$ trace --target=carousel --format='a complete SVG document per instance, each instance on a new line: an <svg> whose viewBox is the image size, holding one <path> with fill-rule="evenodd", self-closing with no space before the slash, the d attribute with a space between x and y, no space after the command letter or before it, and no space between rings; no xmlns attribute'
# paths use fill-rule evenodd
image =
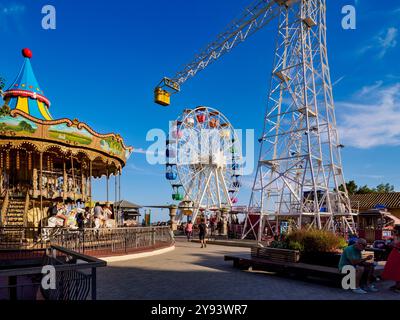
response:
<svg viewBox="0 0 400 320"><path fill-rule="evenodd" d="M92 203L92 180L103 177L107 178L107 199L110 176L115 176L115 185L120 180L121 170L125 165L133 149L125 145L120 135L112 133L108 134L99 134L88 125L76 119L53 119L51 112L51 104L35 77L31 64L32 53L28 48L22 51L24 59L23 65L15 80L6 91L2 92L4 103L0 110L0 204L1 212L0 227L40 227L44 218L49 216L51 207L56 203L80 204L81 207Z"/></svg>

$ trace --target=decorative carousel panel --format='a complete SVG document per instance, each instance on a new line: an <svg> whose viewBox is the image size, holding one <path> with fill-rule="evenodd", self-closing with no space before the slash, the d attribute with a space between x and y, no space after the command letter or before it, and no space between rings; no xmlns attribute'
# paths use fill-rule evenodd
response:
<svg viewBox="0 0 400 320"><path fill-rule="evenodd" d="M32 121L21 116L13 117L9 115L0 117L0 134L10 136L34 136L38 131L38 125Z"/></svg>
<svg viewBox="0 0 400 320"><path fill-rule="evenodd" d="M36 146L40 149L41 141L54 141L50 144L71 146L75 148L82 148L93 151L96 155L100 153L104 154L106 158L116 158L124 165L132 152L132 148L125 146L122 138L116 134L100 134L96 132L84 123L74 120L65 119L46 121L35 118L21 111L17 110L10 111L3 107L0 111L0 136L9 137L23 138L27 141L33 141ZM65 151L74 151L67 147Z"/></svg>
<svg viewBox="0 0 400 320"><path fill-rule="evenodd" d="M84 128L80 129L74 126L69 126L65 123L61 123L63 124L53 125L49 126L47 132L47 138L53 139L65 142L69 144L87 145L91 145L95 137Z"/></svg>

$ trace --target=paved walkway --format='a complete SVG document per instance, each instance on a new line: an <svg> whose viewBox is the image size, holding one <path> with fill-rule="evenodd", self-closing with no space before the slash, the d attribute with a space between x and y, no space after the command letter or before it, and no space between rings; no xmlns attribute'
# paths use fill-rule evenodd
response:
<svg viewBox="0 0 400 320"><path fill-rule="evenodd" d="M259 299L263 300L280 299L306 299L310 300L327 299L343 300L356 299L379 299L386 300L395 299L400 300L400 295L390 292L387 288L392 284L387 282L379 283L380 292L363 295L357 295L343 290L314 283L278 277L264 272L245 272L232 268L232 262L225 262L223 258L224 254L235 252L240 253L248 252L248 248L243 248L214 245L208 245L206 249L201 249L197 243L190 243L183 241L178 241L174 251L161 255L121 262L108 263L108 267L98 269L98 299L131 299L135 300L146 299L164 300L173 299L181 300L188 299L204 300L208 299L235 300Z"/></svg>

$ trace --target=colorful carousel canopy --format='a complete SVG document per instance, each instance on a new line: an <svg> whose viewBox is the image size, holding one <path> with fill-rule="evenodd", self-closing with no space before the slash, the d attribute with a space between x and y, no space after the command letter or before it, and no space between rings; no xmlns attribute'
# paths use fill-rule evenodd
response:
<svg viewBox="0 0 400 320"><path fill-rule="evenodd" d="M40 153L52 151L55 157L69 158L73 156L81 160L90 161L93 165L93 176L98 177L105 175L114 174L124 167L134 148L125 145L121 136L115 133L101 134L92 129L89 125L78 120L69 118L53 119L49 112L50 102L45 96L35 77L30 61L32 54L28 48L22 51L24 58L24 63L16 79L4 93L5 104L0 108L0 151L21 148L30 144L30 148Z"/></svg>
<svg viewBox="0 0 400 320"><path fill-rule="evenodd" d="M4 93L4 99L7 105L12 109L19 110L41 120L52 120L53 118L49 112L50 102L45 96L39 85L32 68L30 60L32 56L30 49L23 49L22 53L25 59L22 67L16 79Z"/></svg>

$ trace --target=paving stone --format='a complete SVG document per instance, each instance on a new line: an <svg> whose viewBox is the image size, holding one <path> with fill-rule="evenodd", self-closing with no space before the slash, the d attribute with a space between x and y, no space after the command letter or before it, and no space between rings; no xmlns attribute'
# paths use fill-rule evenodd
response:
<svg viewBox="0 0 400 320"><path fill-rule="evenodd" d="M365 299L370 300L400 300L400 295L387 290L393 283L380 281L377 285L381 292L361 295L320 284L292 279L279 277L265 272L246 272L233 268L232 262L224 262L223 255L231 253L244 253L250 250L246 248L232 247L216 245L210 245L202 249L198 243L192 243L178 240L174 251L151 257L120 262L109 263L107 267L98 269L98 299L126 299L137 300L144 299L167 300L172 299L183 300L187 299L194 300L216 299L221 300L291 300L295 299L308 300L328 299L333 300Z"/></svg>

